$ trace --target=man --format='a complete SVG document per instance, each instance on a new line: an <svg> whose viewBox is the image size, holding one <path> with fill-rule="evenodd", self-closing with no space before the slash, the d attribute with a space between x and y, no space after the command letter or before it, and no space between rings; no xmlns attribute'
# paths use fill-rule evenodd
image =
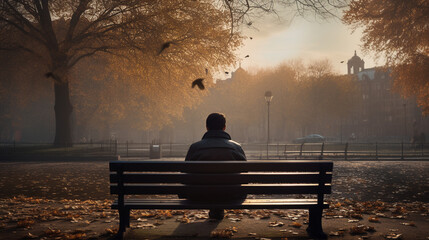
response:
<svg viewBox="0 0 429 240"><path fill-rule="evenodd" d="M192 144L188 151L185 161L223 161L227 160L236 161L246 161L246 157L244 152L239 143L232 140L229 134L225 132L226 126L226 120L224 114L220 113L211 113L206 120L206 127L207 131L204 135L201 141ZM246 196L226 194L223 196L215 195L209 196L205 195L203 196L193 195L187 196L188 199L195 200L213 201L212 202L227 200L235 200L244 199ZM209 216L211 218L221 220L224 216L224 209L210 209Z"/></svg>

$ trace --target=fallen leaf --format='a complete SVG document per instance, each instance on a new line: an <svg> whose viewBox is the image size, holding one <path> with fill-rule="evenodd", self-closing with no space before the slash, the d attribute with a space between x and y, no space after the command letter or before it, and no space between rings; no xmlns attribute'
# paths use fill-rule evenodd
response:
<svg viewBox="0 0 429 240"><path fill-rule="evenodd" d="M233 236L233 232L231 230L227 229L217 229L213 231L212 231L210 235L213 238L231 238Z"/></svg>
<svg viewBox="0 0 429 240"><path fill-rule="evenodd" d="M149 223L144 223L146 224L140 224L139 227L148 228L153 228L157 227L153 224Z"/></svg>
<svg viewBox="0 0 429 240"><path fill-rule="evenodd" d="M26 236L25 234L24 240L25 239L35 239L39 238L39 237L35 235L30 233L29 231Z"/></svg>
<svg viewBox="0 0 429 240"><path fill-rule="evenodd" d="M83 239L86 238L86 234L84 233L78 233L74 234L66 234L64 235L64 239L73 240L79 239Z"/></svg>
<svg viewBox="0 0 429 240"><path fill-rule="evenodd" d="M206 219L209 217L205 214L196 214L194 215L196 219Z"/></svg>
<svg viewBox="0 0 429 240"><path fill-rule="evenodd" d="M297 228L300 228L302 225L303 224L296 222L294 222L289 225L290 226Z"/></svg>
<svg viewBox="0 0 429 240"><path fill-rule="evenodd" d="M355 235L365 234L366 233L365 228L365 226L363 225L358 225L360 226L355 226L350 228L350 234Z"/></svg>
<svg viewBox="0 0 429 240"><path fill-rule="evenodd" d="M284 226L284 223L282 222L275 221L273 222L269 222L269 227L279 227Z"/></svg>
<svg viewBox="0 0 429 240"><path fill-rule="evenodd" d="M233 222L237 222L242 220L240 218L236 218L230 217L232 218L227 218Z"/></svg>
<svg viewBox="0 0 429 240"><path fill-rule="evenodd" d="M344 232L342 231L331 231L329 234L329 236L343 236L344 234Z"/></svg>
<svg viewBox="0 0 429 240"><path fill-rule="evenodd" d="M117 234L117 233L119 229L117 228L106 228L105 231L109 234L113 235Z"/></svg>
<svg viewBox="0 0 429 240"><path fill-rule="evenodd" d="M30 219L26 218L28 219L22 220L17 222L17 226L20 227L26 228L30 228L35 222L34 220Z"/></svg>
<svg viewBox="0 0 429 240"><path fill-rule="evenodd" d="M390 239L395 240L402 239L402 234L389 233L388 235L387 233L384 237L387 239Z"/></svg>
<svg viewBox="0 0 429 240"><path fill-rule="evenodd" d="M349 218L348 223L355 223L360 221L356 219L355 219L350 219Z"/></svg>

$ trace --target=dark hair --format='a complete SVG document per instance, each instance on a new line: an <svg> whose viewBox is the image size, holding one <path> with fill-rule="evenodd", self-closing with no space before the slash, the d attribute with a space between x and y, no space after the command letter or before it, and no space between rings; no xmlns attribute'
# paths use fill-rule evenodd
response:
<svg viewBox="0 0 429 240"><path fill-rule="evenodd" d="M223 130L226 125L226 119L224 114L220 113L212 113L207 117L206 122L206 126L208 130Z"/></svg>

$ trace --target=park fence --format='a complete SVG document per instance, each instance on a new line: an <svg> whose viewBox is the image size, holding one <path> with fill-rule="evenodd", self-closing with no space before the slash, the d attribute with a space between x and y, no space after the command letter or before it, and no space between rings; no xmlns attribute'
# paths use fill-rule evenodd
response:
<svg viewBox="0 0 429 240"><path fill-rule="evenodd" d="M309 143L297 144L275 143L270 144L254 143L243 143L242 146L248 159L327 159L350 160L400 160L411 159L421 160L426 158L429 159L429 144L391 143L379 143ZM137 143L125 141L116 143L116 154L121 156L130 158L147 157L154 156L152 150L156 149L160 151L159 156L163 158L184 158L190 145L186 143Z"/></svg>
<svg viewBox="0 0 429 240"><path fill-rule="evenodd" d="M305 159L346 160L429 160L429 144L393 143L339 143L329 142L327 143L305 143L299 144L277 143L243 143L242 146L248 159L277 159L282 160ZM99 152L114 155L118 155L122 158L184 158L190 145L189 143L161 143L157 142L145 143L138 143L130 141L109 140L101 142L79 143L73 144L73 147L62 149L65 151L70 151L84 153L95 153ZM0 143L0 153L4 155L10 153L26 151L30 149L47 149L52 148L52 144L16 143Z"/></svg>

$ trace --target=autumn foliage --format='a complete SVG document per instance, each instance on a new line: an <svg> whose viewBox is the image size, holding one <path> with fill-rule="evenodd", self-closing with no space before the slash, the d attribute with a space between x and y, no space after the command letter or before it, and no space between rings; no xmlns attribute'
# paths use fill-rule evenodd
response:
<svg viewBox="0 0 429 240"><path fill-rule="evenodd" d="M13 74L29 67L37 68L39 85L44 85L46 80L52 82L55 105L55 136L54 145L59 146L70 146L72 142L72 130L76 113L83 117L83 122L87 122L96 116L92 121L100 125L107 125L106 121L114 122L122 119L131 112L124 111L125 106L131 106L135 121L132 125L142 128L154 127L149 124L162 125L172 116L179 116L182 108L194 104L196 93L190 89L190 84L195 76L204 77L210 83L212 72L235 61L234 51L241 43L238 33L229 31L228 11L220 8L211 1L92 1L83 0L53 1L2 1L0 5L0 50L19 56L23 52L32 54L19 64L14 64ZM160 49L167 41L171 45L160 54ZM23 87L27 84L22 79L30 76L17 77ZM1 82L0 93L5 91L6 83ZM11 70L2 66L5 71Z"/></svg>
<svg viewBox="0 0 429 240"><path fill-rule="evenodd" d="M374 0L355 0L350 2L350 9L344 14L344 21L355 29L363 27L363 35L362 40L364 49L378 53L378 56L382 56L386 58L387 66L392 68L392 75L395 80L394 85L396 89L405 97L416 96L418 104L422 107L424 113L429 115L429 78L427 77L429 73L429 30L427 26L429 19L429 2L424 0L409 0L405 1L399 0L382 1Z"/></svg>

